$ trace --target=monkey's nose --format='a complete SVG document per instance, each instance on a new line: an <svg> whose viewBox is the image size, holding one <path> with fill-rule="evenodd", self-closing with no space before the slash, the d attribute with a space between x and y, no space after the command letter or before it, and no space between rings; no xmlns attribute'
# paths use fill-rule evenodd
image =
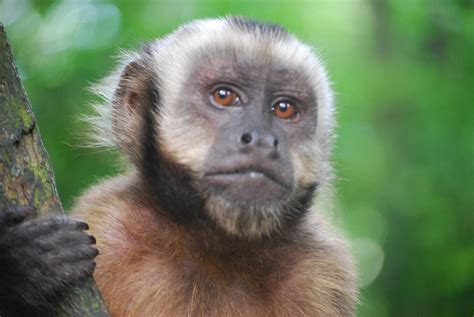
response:
<svg viewBox="0 0 474 317"><path fill-rule="evenodd" d="M269 153L272 158L277 158L279 153L279 143L278 139L274 134L269 131L256 129L252 129L245 132L240 136L240 148L243 153L248 153L254 151L264 151Z"/></svg>

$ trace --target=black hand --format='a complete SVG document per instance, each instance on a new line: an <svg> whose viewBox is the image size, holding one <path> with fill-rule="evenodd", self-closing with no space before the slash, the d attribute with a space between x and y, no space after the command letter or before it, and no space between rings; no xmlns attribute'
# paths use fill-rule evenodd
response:
<svg viewBox="0 0 474 317"><path fill-rule="evenodd" d="M16 303L21 303L40 309L46 309L54 299L69 287L92 275L95 266L94 259L98 252L93 246L95 239L83 231L89 228L84 222L74 220L68 217L55 215L33 219L29 219L29 210L18 215L10 214L2 218L0 230L0 310L3 303Z"/></svg>

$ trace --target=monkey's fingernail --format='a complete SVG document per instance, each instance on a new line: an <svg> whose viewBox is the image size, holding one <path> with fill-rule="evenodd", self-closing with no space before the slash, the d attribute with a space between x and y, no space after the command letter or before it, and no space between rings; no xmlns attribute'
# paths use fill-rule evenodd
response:
<svg viewBox="0 0 474 317"><path fill-rule="evenodd" d="M91 244L96 244L96 242L97 242L95 237L91 235L89 235L89 239Z"/></svg>
<svg viewBox="0 0 474 317"><path fill-rule="evenodd" d="M81 221L77 221L77 224L78 228L85 230L89 230L89 225L85 222Z"/></svg>

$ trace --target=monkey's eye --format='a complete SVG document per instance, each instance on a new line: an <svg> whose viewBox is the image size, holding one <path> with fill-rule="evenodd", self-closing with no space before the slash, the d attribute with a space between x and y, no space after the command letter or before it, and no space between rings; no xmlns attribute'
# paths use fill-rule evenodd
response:
<svg viewBox="0 0 474 317"><path fill-rule="evenodd" d="M234 92L231 90L227 88L218 88L212 93L211 98L212 104L223 107L234 106L238 104L240 100L239 96Z"/></svg>
<svg viewBox="0 0 474 317"><path fill-rule="evenodd" d="M280 100L282 101L278 101L272 105L272 110L277 117L281 119L288 120L295 120L297 119L299 114L297 108L291 102L284 100Z"/></svg>

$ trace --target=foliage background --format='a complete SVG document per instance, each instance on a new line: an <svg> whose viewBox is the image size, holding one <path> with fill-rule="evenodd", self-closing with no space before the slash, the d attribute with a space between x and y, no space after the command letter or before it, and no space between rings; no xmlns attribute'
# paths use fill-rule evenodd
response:
<svg viewBox="0 0 474 317"><path fill-rule="evenodd" d="M75 146L83 141L80 133L84 128L78 118L95 98L85 89L112 69L118 48L135 48L141 41L164 35L182 23L196 18L222 16L232 13L279 23L317 48L326 61L337 95L339 135L335 152L335 164L338 170L337 220L349 236L361 270L362 296L358 316L472 316L474 312L474 73L474 0L447 1L423 0L406 1L384 0L259 1L175 0L150 1L74 0L0 0L0 20L6 27L25 86L38 119L43 139L54 165L59 191L66 208L70 207L74 197L104 175L113 175L118 167L112 163L111 154Z"/></svg>

